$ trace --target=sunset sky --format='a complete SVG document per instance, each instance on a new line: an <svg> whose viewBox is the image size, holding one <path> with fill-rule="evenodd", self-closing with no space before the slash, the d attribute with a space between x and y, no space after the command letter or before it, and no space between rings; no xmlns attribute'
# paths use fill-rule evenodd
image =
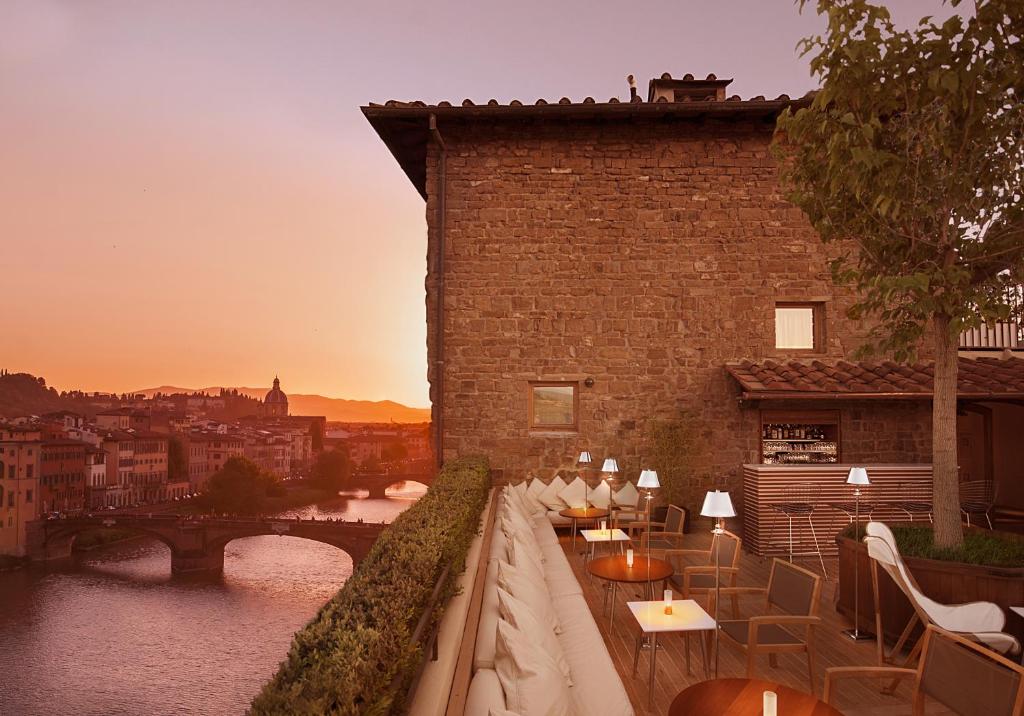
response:
<svg viewBox="0 0 1024 716"><path fill-rule="evenodd" d="M268 385L277 372L286 391L427 405L423 288L426 233L422 200L359 112L360 104L391 99L453 100L629 97L625 76L634 72L644 93L648 79L665 71L735 78L729 94L800 95L814 86L794 44L821 24L787 0L624 2L557 0L506 2L239 2L200 0L1 0L0 10L0 218L5 302L0 339L0 367L45 376L54 387L121 391L160 385ZM942 12L938 0L890 1L903 21Z"/></svg>

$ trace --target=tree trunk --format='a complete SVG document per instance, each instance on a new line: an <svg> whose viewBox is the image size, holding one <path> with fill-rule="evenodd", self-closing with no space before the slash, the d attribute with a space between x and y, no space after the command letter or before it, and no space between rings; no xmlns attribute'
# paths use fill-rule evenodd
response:
<svg viewBox="0 0 1024 716"><path fill-rule="evenodd" d="M933 319L935 354L932 431L933 473L933 504L935 544L941 547L956 547L962 545L963 537L959 500L959 478L957 452L957 405L958 339L950 330L950 319L946 316L936 315Z"/></svg>

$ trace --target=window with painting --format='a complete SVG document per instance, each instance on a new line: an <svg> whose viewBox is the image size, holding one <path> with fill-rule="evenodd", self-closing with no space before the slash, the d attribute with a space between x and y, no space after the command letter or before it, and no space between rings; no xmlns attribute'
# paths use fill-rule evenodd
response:
<svg viewBox="0 0 1024 716"><path fill-rule="evenodd" d="M536 382L530 384L528 397L529 407L529 428L536 430L560 430L575 431L578 426L578 385L574 382Z"/></svg>

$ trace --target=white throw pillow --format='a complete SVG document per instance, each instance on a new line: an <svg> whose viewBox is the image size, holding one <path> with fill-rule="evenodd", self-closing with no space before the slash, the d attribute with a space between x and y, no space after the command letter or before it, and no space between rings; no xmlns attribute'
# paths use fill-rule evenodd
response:
<svg viewBox="0 0 1024 716"><path fill-rule="evenodd" d="M527 516L532 519L542 516L546 513L547 509L534 494L526 489L520 496L523 507Z"/></svg>
<svg viewBox="0 0 1024 716"><path fill-rule="evenodd" d="M530 579L540 583L546 583L544 576L544 570L539 555L539 549L530 546L528 542L517 532L508 542L509 563L513 566L524 571L529 575Z"/></svg>
<svg viewBox="0 0 1024 716"><path fill-rule="evenodd" d="M623 487L614 493L614 501L617 506L630 507L636 508L640 497L639 493L636 488L632 483L627 481Z"/></svg>
<svg viewBox="0 0 1024 716"><path fill-rule="evenodd" d="M528 605L541 622L557 634L561 631L557 618L551 606L551 598L544 581L537 582L524 570L502 561L498 561L498 585L505 590Z"/></svg>
<svg viewBox="0 0 1024 716"><path fill-rule="evenodd" d="M559 511L567 507L566 503L558 495L566 486L565 482L559 477L555 477L540 494L538 498L545 507L550 510Z"/></svg>
<svg viewBox="0 0 1024 716"><path fill-rule="evenodd" d="M534 477L530 479L527 489L527 492L537 498L546 489L547 485L539 479Z"/></svg>
<svg viewBox="0 0 1024 716"><path fill-rule="evenodd" d="M582 479L577 476L572 482L560 491L559 496L570 508L582 508L586 506L588 488Z"/></svg>
<svg viewBox="0 0 1024 716"><path fill-rule="evenodd" d="M543 626L538 618L526 604L499 587L497 591L498 596L500 617L512 624L515 628L554 660L565 679L568 686L573 686L571 672L560 643L552 631Z"/></svg>
<svg viewBox="0 0 1024 716"><path fill-rule="evenodd" d="M530 554L535 555L535 560L539 564L543 563L542 553L540 547L532 530L525 529L518 524L508 519L508 517L502 517L501 528L508 541L508 549L511 554L513 538L517 538L523 543Z"/></svg>
<svg viewBox="0 0 1024 716"><path fill-rule="evenodd" d="M589 492L589 501L592 506L603 509L607 509L610 504L611 489L606 481L601 480L597 487L591 488Z"/></svg>
<svg viewBox="0 0 1024 716"><path fill-rule="evenodd" d="M523 716L569 716L571 712L571 702L568 687L554 660L535 645L529 638L506 621L499 618L497 631L495 668L505 694L506 704L510 710Z"/></svg>

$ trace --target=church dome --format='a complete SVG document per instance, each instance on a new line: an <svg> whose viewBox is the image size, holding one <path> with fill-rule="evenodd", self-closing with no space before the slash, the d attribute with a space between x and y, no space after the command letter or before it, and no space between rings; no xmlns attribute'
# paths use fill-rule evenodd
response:
<svg viewBox="0 0 1024 716"><path fill-rule="evenodd" d="M263 403L269 405L276 404L282 404L287 405L288 401L286 394L280 389L280 382L276 376L273 382L273 387L266 395Z"/></svg>

